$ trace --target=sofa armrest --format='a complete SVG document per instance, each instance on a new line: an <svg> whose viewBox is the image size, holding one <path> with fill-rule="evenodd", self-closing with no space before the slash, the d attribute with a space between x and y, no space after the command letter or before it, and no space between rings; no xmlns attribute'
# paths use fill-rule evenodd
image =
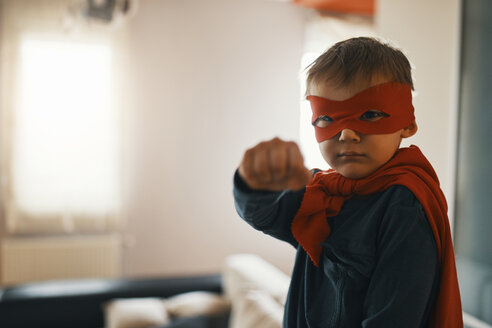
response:
<svg viewBox="0 0 492 328"><path fill-rule="evenodd" d="M223 271L224 289L225 294L231 299L236 299L238 295L242 294L245 287L252 287L264 291L274 298L281 304L284 305L290 283L290 277L273 265L256 255L252 254L236 254L228 257L225 262L225 266Z"/></svg>

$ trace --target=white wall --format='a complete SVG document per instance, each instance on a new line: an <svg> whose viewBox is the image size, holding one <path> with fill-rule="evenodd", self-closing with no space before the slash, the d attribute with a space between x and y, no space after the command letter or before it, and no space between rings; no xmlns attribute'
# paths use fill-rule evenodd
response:
<svg viewBox="0 0 492 328"><path fill-rule="evenodd" d="M127 61L130 74L126 83L129 89L124 98L134 110L127 123L133 133L128 136L126 152L134 164L134 175L127 195L128 221L126 233L136 239L135 247L124 250L125 276L215 272L219 270L226 255L241 252L253 252L261 255L288 273L294 260L294 248L248 227L235 213L232 195L232 175L245 149L259 141L276 135L297 141L299 129L299 65L303 49L306 10L284 2L261 0L141 0L138 14L128 23L130 52ZM454 168L459 36L459 0L416 1L379 0L376 18L378 33L393 40L406 51L415 68L414 74L418 95L415 99L416 115L421 130L409 141L420 146L436 169L452 210Z"/></svg>
<svg viewBox="0 0 492 328"><path fill-rule="evenodd" d="M453 210L456 138L456 128L459 62L460 24L460 0L436 0L432 1L420 0L413 1L401 0L378 0L376 22L378 34L393 41L399 46L404 49L414 67L414 75L415 89L418 94L414 99L414 103L419 130L416 136L410 138L408 144L415 144L419 146L434 167L440 179L442 188L448 201L451 222L453 218Z"/></svg>
<svg viewBox="0 0 492 328"><path fill-rule="evenodd" d="M137 172L129 195L128 224L127 233L137 238L135 246L125 251L125 272L126 276L214 272L220 271L225 255L241 252L251 252L259 254L289 273L296 253L292 247L252 229L236 215L232 194L232 177L244 151L259 141L276 135L291 140L298 139L299 119L299 85L298 76L303 45L305 10L290 4L272 1L188 0L140 1L139 13L130 21L129 32L131 78L128 83L134 109L130 123L133 132L130 152Z"/></svg>
<svg viewBox="0 0 492 328"><path fill-rule="evenodd" d="M212 272L220 270L225 255L241 252L255 252L289 273L294 258L294 249L247 226L235 213L232 195L232 175L245 149L259 141L276 135L297 141L299 128L299 85L298 76L307 11L286 3L261 0L250 1L212 0L207 1L189 0L144 1L140 2L140 10L129 26L131 54L128 64L132 72L130 81L132 104L136 110L131 121L135 138L130 140L137 173L129 196L128 233L136 238L136 246L125 251L125 272L126 276ZM376 18L377 33L392 40L406 52L415 68L414 75L417 96L414 101L420 131L407 142L419 145L437 171L452 211L454 179L455 128L459 33L459 0L423 1L379 0Z"/></svg>

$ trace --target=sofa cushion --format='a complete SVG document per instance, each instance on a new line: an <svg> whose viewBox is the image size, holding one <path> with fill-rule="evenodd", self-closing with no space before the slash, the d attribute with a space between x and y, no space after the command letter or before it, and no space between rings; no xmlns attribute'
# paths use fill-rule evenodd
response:
<svg viewBox="0 0 492 328"><path fill-rule="evenodd" d="M160 326L158 328L229 328L229 316L231 312L227 311L216 315L204 315L189 317L184 317L178 318L174 320L168 325Z"/></svg>
<svg viewBox="0 0 492 328"><path fill-rule="evenodd" d="M230 310L230 302L224 297L216 293L201 291L196 291L194 292L190 292L177 295L164 300L165 307L170 315L174 317L209 315L218 314Z"/></svg>
<svg viewBox="0 0 492 328"><path fill-rule="evenodd" d="M105 314L106 328L143 328L154 327L158 325L163 325L169 323L170 319L168 314L161 299L157 298L132 298L130 299L116 299L109 302L104 306Z"/></svg>

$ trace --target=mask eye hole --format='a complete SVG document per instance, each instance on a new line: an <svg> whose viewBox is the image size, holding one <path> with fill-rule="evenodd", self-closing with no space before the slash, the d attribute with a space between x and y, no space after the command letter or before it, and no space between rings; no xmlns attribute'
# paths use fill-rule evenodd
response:
<svg viewBox="0 0 492 328"><path fill-rule="evenodd" d="M359 119L364 121L373 122L377 121L385 117L388 117L389 115L381 111L377 110L369 110L362 114Z"/></svg>
<svg viewBox="0 0 492 328"><path fill-rule="evenodd" d="M320 116L312 123L313 126L322 128L326 127L331 124L332 121L333 123L333 119L328 116L324 115Z"/></svg>

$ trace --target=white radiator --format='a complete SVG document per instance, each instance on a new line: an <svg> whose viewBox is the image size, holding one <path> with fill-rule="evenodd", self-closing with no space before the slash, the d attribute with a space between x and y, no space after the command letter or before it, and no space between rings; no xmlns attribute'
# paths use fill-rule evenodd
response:
<svg viewBox="0 0 492 328"><path fill-rule="evenodd" d="M1 283L5 285L36 281L56 279L100 277L105 278L112 278L119 277L121 273L121 238L116 235L106 235L102 236L46 237L13 237L2 240L1 245Z"/></svg>

